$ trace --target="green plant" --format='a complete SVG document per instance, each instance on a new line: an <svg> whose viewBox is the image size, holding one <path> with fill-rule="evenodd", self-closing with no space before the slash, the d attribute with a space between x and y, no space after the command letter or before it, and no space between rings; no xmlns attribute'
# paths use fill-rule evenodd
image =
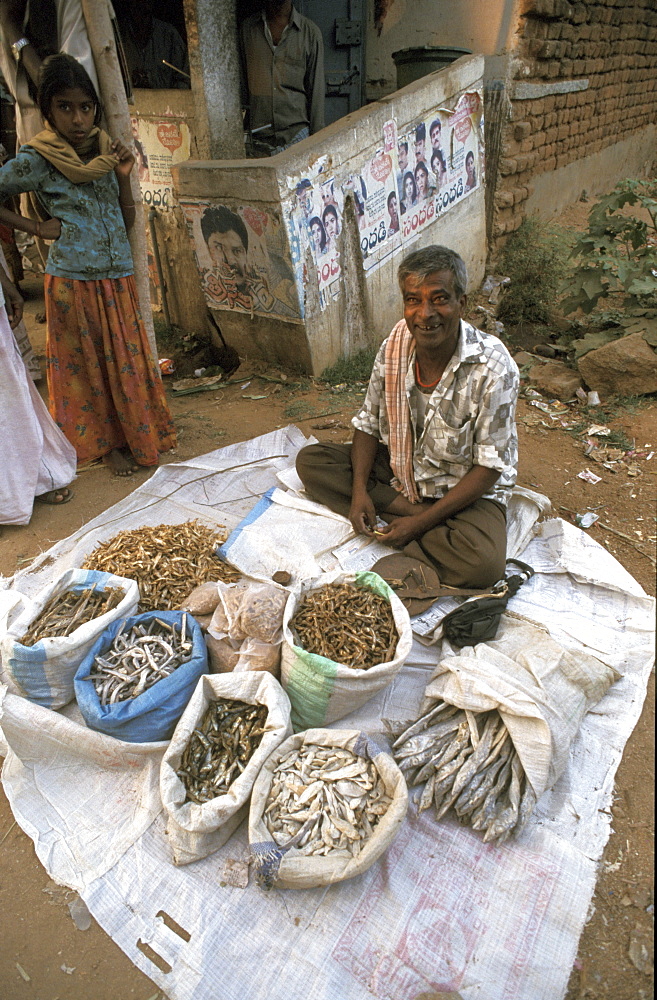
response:
<svg viewBox="0 0 657 1000"><path fill-rule="evenodd" d="M326 368L320 376L321 380L333 384L357 382L368 382L370 377L378 348L366 348L349 357L342 357L332 366Z"/></svg>
<svg viewBox="0 0 657 1000"><path fill-rule="evenodd" d="M579 262L561 289L566 296L561 303L563 311L568 314L580 307L585 314L591 313L601 300L605 300L614 293L620 293L624 310L652 308L657 307L657 182L629 179L619 183L611 193L602 199L590 210L588 228L576 241L570 256ZM627 206L636 206L644 210L643 217L638 218L622 211ZM610 313L606 318L613 323L613 318Z"/></svg>
<svg viewBox="0 0 657 1000"><path fill-rule="evenodd" d="M499 263L501 271L511 279L511 284L501 300L497 310L497 317L504 322L514 324L524 322L549 324L556 299L557 289L565 277L568 257L572 242L567 233L557 227L531 216L524 220L516 232L509 237L500 254Z"/></svg>

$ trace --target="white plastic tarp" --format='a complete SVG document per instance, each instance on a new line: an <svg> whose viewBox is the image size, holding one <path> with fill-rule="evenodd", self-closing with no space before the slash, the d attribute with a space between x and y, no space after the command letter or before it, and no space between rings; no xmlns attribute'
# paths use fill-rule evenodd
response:
<svg viewBox="0 0 657 1000"><path fill-rule="evenodd" d="M614 559L583 532L559 520L544 522L519 555L538 571L510 602L508 612L546 625L555 640L590 650L624 674L586 717L573 745L568 767L553 789L544 795L520 840L495 847L449 817L437 824L431 810L418 815L412 804L400 833L386 854L363 876L328 889L263 892L253 884L237 889L230 874L249 853L244 825L215 855L179 870L172 865L157 802L156 746L146 761L118 777L93 760L86 764L66 737L51 754L57 721L46 727L41 709L9 694L3 704L5 734L11 746L3 772L3 784L19 823L34 840L37 854L53 878L78 890L98 921L131 958L173 1000L215 1000L219 997L261 1000L414 1000L423 992L458 991L465 1000L558 1000L564 993L595 884L596 866L609 834L613 779L626 741L641 711L651 662L654 603ZM164 468L146 484L17 576L12 585L30 594L66 565L73 565L100 540L126 527L184 520L193 516L234 527L265 492L288 477L296 451L306 441L294 427ZM424 646L416 641L403 669L390 686L336 726L382 732L382 720L408 720L417 714L428 677L448 644ZM317 512L300 541L314 557L329 562L325 541L335 519ZM172 968L162 973L136 946L147 942ZM296 513L291 496L280 508L289 519L289 540L295 539ZM187 942L166 926L159 913L165 911L192 936ZM40 750L39 729L48 729L48 757ZM98 810L101 787L112 821ZM116 829L122 831L119 846L112 846ZM75 851L66 845L75 831Z"/></svg>

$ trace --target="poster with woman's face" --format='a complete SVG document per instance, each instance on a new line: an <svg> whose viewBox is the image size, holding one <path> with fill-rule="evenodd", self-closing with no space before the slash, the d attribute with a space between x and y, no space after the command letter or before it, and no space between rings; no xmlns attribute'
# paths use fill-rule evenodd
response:
<svg viewBox="0 0 657 1000"><path fill-rule="evenodd" d="M338 293L341 270L340 245L345 197L353 201L364 270L377 268L391 254L407 250L425 228L481 185L483 169L480 138L482 134L482 99L478 92L463 94L452 112L439 108L399 131L394 118L384 123L381 147L364 159L355 156L345 162L340 172L331 166L329 156L321 157L305 175L298 177L291 191L287 216L287 228L299 296L303 303L305 288L313 276L308 272L310 259L317 275L321 309Z"/></svg>
<svg viewBox="0 0 657 1000"><path fill-rule="evenodd" d="M340 259L339 238L342 231L344 196L333 175L328 177L323 169L324 163L320 160L319 168L298 180L288 221L288 232L292 249L292 258L297 276L297 283L305 284L308 279L307 266L309 252L316 270L321 302L325 304L328 296L337 295L340 272Z"/></svg>

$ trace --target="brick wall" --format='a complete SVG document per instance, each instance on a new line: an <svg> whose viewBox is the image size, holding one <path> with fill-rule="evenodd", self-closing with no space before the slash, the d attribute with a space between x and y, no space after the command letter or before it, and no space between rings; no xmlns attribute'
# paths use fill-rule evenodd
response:
<svg viewBox="0 0 657 1000"><path fill-rule="evenodd" d="M518 40L510 89L511 112L502 130L501 153L497 166L492 235L495 239L518 228L524 217L525 204L532 191L532 179L544 172L551 172L596 153L653 125L657 120L657 4L652 0L588 0L579 3L567 0L523 0L518 30Z"/></svg>

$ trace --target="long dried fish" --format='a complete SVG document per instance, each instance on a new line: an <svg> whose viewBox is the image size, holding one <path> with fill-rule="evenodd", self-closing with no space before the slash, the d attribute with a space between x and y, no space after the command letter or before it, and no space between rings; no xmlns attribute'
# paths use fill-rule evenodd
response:
<svg viewBox="0 0 657 1000"><path fill-rule="evenodd" d="M240 776L262 740L268 713L266 706L249 704L235 699L219 698L210 702L199 724L192 734L182 754L180 767L176 772L186 790L186 800L201 804L227 792L233 782Z"/></svg>
<svg viewBox="0 0 657 1000"><path fill-rule="evenodd" d="M82 625L114 609L121 601L125 595L124 591L117 587L96 591L97 584L93 583L91 587L80 590L73 588L51 598L20 641L23 646L32 646L43 638L65 637Z"/></svg>
<svg viewBox="0 0 657 1000"><path fill-rule="evenodd" d="M526 823L536 803L536 797L524 772L521 761L512 743L507 729L497 711L478 713L457 709L439 700L431 709L397 735L393 745L393 755L410 786L426 783L420 797L418 812L427 809L433 802L438 820L452 807L460 820L483 832L485 842L494 841L501 843L512 835L517 836Z"/></svg>
<svg viewBox="0 0 657 1000"><path fill-rule="evenodd" d="M330 584L305 595L290 624L299 646L308 651L356 669L366 669L376 664L392 660L399 639L389 601L367 589L345 584Z"/></svg>
<svg viewBox="0 0 657 1000"><path fill-rule="evenodd" d="M197 521L190 521L182 524L149 526L123 531L95 548L83 563L83 568L100 570L136 580L139 586L140 596L139 608L141 612L156 610L172 610L178 607L194 587L209 580L233 582L241 576L235 569L222 561L215 554L217 547L227 539L226 531L211 528Z"/></svg>
<svg viewBox="0 0 657 1000"><path fill-rule="evenodd" d="M375 766L371 761L340 748L309 743L284 755L276 766L264 813L264 820L273 839L280 846L295 846L302 855L358 856L366 840L370 837L380 818L389 808L391 799Z"/></svg>

